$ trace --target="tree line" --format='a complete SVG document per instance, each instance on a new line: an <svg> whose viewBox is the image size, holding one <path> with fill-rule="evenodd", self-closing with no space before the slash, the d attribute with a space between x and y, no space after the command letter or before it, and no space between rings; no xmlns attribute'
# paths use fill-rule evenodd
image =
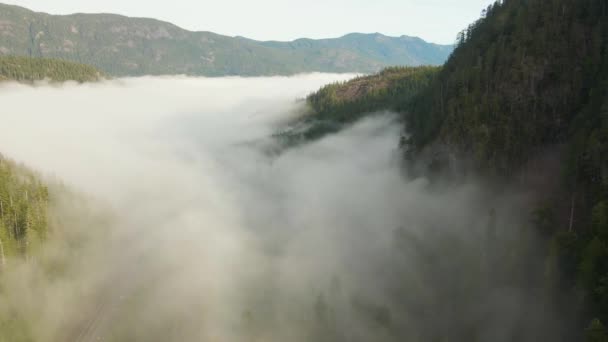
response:
<svg viewBox="0 0 608 342"><path fill-rule="evenodd" d="M97 81L104 76L99 70L92 66L54 59L36 58L13 56L0 56L0 80L11 80L23 82L29 82L47 80L54 82L76 81L81 83Z"/></svg>
<svg viewBox="0 0 608 342"><path fill-rule="evenodd" d="M304 143L320 138L328 134L334 133L364 117L385 110L395 110L406 106L418 92L428 86L441 68L429 65L418 67L388 67L376 74L357 77L351 80L329 84L307 96L305 100L308 112L275 136L284 144L288 146Z"/></svg>

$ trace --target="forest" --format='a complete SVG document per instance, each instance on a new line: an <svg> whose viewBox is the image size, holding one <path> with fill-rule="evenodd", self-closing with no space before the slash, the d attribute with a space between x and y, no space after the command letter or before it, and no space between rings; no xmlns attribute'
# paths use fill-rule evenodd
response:
<svg viewBox="0 0 608 342"><path fill-rule="evenodd" d="M513 188L529 190L534 200L524 210L530 221L523 228L543 242L534 251L518 243L494 241L487 246L501 245L489 265L505 265L516 253L527 258L528 263L507 266L517 270L518 279L496 279L498 285L511 283L543 284L534 291L547 307L569 312L576 330L575 339L590 342L608 342L608 149L608 3L604 0L500 0L483 10L481 18L458 34L455 51L443 67L391 67L376 74L326 86L306 98L309 112L276 136L291 144L298 144L336 132L369 114L385 110L397 111L403 124L403 158L427 166L427 170L449 173L456 169L462 175L481 175L502 189ZM26 257L48 233L47 210L50 201L47 187L32 173L3 157L0 161L0 255L2 268L12 256ZM73 80L83 82L99 79L102 75L92 67L51 60L1 57L0 78L29 82L46 79L57 81ZM423 259L443 265L446 257L431 246L410 247L417 240L396 228L395 242ZM371 312L380 326L390 326L393 318L384 308L354 301L354 305ZM445 296L445 302L454 301L458 310L468 303L454 287ZM469 322L470 326L456 327L461 341L478 329L478 322ZM325 318L329 310L325 297L319 297L316 305L317 316ZM491 237L496 218L494 211L479 217L488 216L487 235ZM470 289L467 279L485 278L491 271L462 278L460 287ZM421 317L443 317L441 313L428 312L421 306ZM442 337L434 326L428 328L429 336ZM462 254L469 256L467 246L457 246ZM443 242L453 248L455 238ZM529 265L541 265L542 272ZM466 260L476 261L477 253Z"/></svg>
<svg viewBox="0 0 608 342"><path fill-rule="evenodd" d="M306 108L304 115L297 118L275 136L286 146L293 146L323 137L328 134L337 132L364 117L375 113L381 110L395 110L407 107L418 92L428 87L441 68L434 66L421 66L419 67L388 67L376 74L360 76L350 80L326 85L317 91L307 96L305 100Z"/></svg>
<svg viewBox="0 0 608 342"><path fill-rule="evenodd" d="M0 81L12 80L22 82L29 82L45 80L49 80L53 82L75 81L80 83L97 81L104 77L102 73L94 67L87 65L54 59L36 58L13 56L0 56Z"/></svg>
<svg viewBox="0 0 608 342"><path fill-rule="evenodd" d="M43 255L44 246L48 243L50 236L57 233L52 227L57 227L51 209L59 202L51 193L49 186L38 173L0 154L0 280L5 281L13 275L22 261L29 261L42 257L46 258L43 263L46 277L57 272L66 262L55 256ZM90 66L51 59L5 56L0 56L0 81L15 81L25 83L31 83L37 81L64 82L68 81L83 82L99 81L104 76L98 70ZM16 314L11 306L0 309L0 341L32 341L27 319ZM0 283L0 295L5 295L5 283ZM61 238L67 244L71 243L68 236L62 234ZM62 189L62 193L67 193L66 189Z"/></svg>
<svg viewBox="0 0 608 342"><path fill-rule="evenodd" d="M525 188L535 193L537 199L528 212L536 233L546 241L541 258L546 265L546 276L558 277L559 291L577 299L568 302L569 310L583 317L578 324L589 341L608 341L608 334L604 325L608 318L608 2L601 0L506 0L496 2L483 10L481 18L458 34L456 49L443 67L431 79L428 86L412 93L412 89L400 90L396 87L383 91L397 94L389 99L364 95L347 103L356 103L367 112L397 107L405 124L403 145L408 160L425 161L430 170L438 165L445 170L462 166L451 165L453 160L468 160L467 170L516 187ZM345 103L334 100L336 94L347 91L334 84L309 97L309 102L321 117L332 111L340 117ZM394 98L409 100L395 103Z"/></svg>
<svg viewBox="0 0 608 342"><path fill-rule="evenodd" d="M307 97L307 102L319 117L331 117L338 122L352 122L364 113L377 110L381 107L390 110L405 106L418 91L428 86L440 69L440 67L422 66L424 67L389 67L374 75L368 76L361 76L346 82L336 83L328 85Z"/></svg>
<svg viewBox="0 0 608 342"><path fill-rule="evenodd" d="M49 191L47 185L42 182L37 174L26 167L18 164L0 154L0 266L5 266L9 260L15 257L28 257L44 240L48 233L48 223ZM0 61L0 80L26 82L49 80L53 82L62 82L69 81L84 82L97 81L103 76L98 70L90 66L63 61L48 59L7 56L1 56Z"/></svg>
<svg viewBox="0 0 608 342"><path fill-rule="evenodd" d="M589 341L605 341L608 337L602 323L608 321L608 235L608 98L608 2L601 0L509 0L496 3L484 10L482 18L459 34L457 48L432 85L418 96L409 111L404 111L410 136L409 143L422 155L424 151L443 145L453 151L471 156L476 169L522 187L535 187L534 178L557 178L556 185L534 188L540 198L535 208L531 208L531 219L535 224L539 234L547 238L546 264L558 264L560 289L573 293L583 293L578 302L585 325L589 325ZM540 162L549 152L556 151L560 162L554 165Z"/></svg>

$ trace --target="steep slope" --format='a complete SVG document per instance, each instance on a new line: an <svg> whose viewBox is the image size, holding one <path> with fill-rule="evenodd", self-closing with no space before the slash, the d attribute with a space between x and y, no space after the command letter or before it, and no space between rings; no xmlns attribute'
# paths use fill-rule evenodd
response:
<svg viewBox="0 0 608 342"><path fill-rule="evenodd" d="M335 116L341 121L352 121L360 114L370 111L381 109L394 109L403 106L421 90L428 86L430 82L439 71L440 67L390 67L375 75L359 77L347 82L328 85L307 97L307 102L319 116Z"/></svg>
<svg viewBox="0 0 608 342"><path fill-rule="evenodd" d="M289 145L307 142L335 132L365 116L383 110L393 110L408 106L409 102L422 90L428 87L439 71L440 67L421 66L423 67L389 67L374 75L357 77L346 82L341 82L328 85L309 95L306 100L309 112L290 125L277 136Z"/></svg>
<svg viewBox="0 0 608 342"><path fill-rule="evenodd" d="M319 71L324 72L375 72L386 66L399 65L442 64L451 52L452 47L426 43L418 38L355 34L336 39L318 40L303 39L292 42L260 42L240 37L234 38L207 32L189 32L169 23L151 19L131 18L108 14L79 14L59 16L33 12L20 7L0 4L0 54L7 54L64 59L93 65L112 75L181 74L217 76L222 75L269 75Z"/></svg>
<svg viewBox="0 0 608 342"><path fill-rule="evenodd" d="M606 64L607 28L606 1L582 0L529 1L508 0L487 9L487 17L475 23L460 35L460 45L445 66L436 83L419 102L420 108L412 113L409 118L414 143L421 147L438 135L442 142L475 154L477 162L482 166L507 173L511 166L524 164L538 146L566 143L571 137L575 117L588 105L594 105L593 113L599 110L598 104L603 101Z"/></svg>
<svg viewBox="0 0 608 342"><path fill-rule="evenodd" d="M447 146L449 151L470 156L477 168L534 190L541 199L532 216L539 233L552 240L547 252L547 276L559 277L561 288L577 293L582 290L584 294L574 306L582 310L585 326L593 316L600 318L590 324L589 339L593 341L605 341L608 337L601 323L608 321L608 263L608 74L608 3L604 0L505 0L488 8L486 17L472 25L460 35L460 44L430 89L418 99L417 104L407 117L412 143L417 151L434 150L439 146ZM552 153L558 157L548 157Z"/></svg>
<svg viewBox="0 0 608 342"><path fill-rule="evenodd" d="M576 300L563 305L573 314L581 314L589 341L607 341L608 334L602 322L608 322L608 170L608 3L604 0L504 0L495 3L484 11L484 17L459 34L459 44L448 61L428 87L401 108L407 125L408 156L443 170L455 168L454 160L467 161L465 168L516 187L528 189L537 200L529 209L536 232L549 242L543 251L546 265L545 279L558 279L558 290L573 293ZM560 303L550 292L545 294L550 302ZM378 110L389 103L374 104Z"/></svg>

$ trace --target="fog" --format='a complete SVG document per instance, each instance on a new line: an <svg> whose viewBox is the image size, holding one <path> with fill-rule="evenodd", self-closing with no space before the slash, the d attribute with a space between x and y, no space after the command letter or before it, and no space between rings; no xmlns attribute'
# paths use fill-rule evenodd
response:
<svg viewBox="0 0 608 342"><path fill-rule="evenodd" d="M22 318L35 341L443 341L518 341L559 340L560 315L542 299L553 286L542 260L535 257L536 238L527 232L529 214L523 210L527 195L521 191L488 189L487 183L470 178L440 186L421 176L409 176L397 144L403 128L393 113L379 113L323 139L273 154L273 134L306 110L300 99L324 84L353 76L316 74L285 78L142 78L107 81L95 84L52 86L3 85L0 89L0 152L40 172L53 186L53 216L56 227L42 255L23 262L1 280L0 315ZM48 263L60 263L62 271L48 272Z"/></svg>

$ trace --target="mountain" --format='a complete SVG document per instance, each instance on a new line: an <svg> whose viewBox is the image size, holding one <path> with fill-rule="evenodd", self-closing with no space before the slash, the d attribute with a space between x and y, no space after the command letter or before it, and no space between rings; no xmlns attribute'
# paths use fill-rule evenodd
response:
<svg viewBox="0 0 608 342"><path fill-rule="evenodd" d="M351 124L364 116L383 110L393 110L404 107L421 91L430 85L441 69L440 67L423 66L419 67L389 67L374 75L356 77L352 80L327 85L305 98L309 111L304 115L291 122L280 132L276 136L283 145L289 147L320 138L330 133L334 133Z"/></svg>
<svg viewBox="0 0 608 342"><path fill-rule="evenodd" d="M398 108L400 104L408 101L416 95L418 91L427 87L441 69L440 67L389 67L377 74L355 78L346 82L332 84L325 86L318 91L308 96L306 100L319 117L328 116L339 117L341 121L351 121L356 114L377 110L378 104L382 104L387 110Z"/></svg>
<svg viewBox="0 0 608 342"><path fill-rule="evenodd" d="M132 18L109 14L78 14L61 16L35 12L16 6L0 4L0 54L63 59L93 65L111 75L118 76L178 74L217 76L224 75L285 75L306 72L374 72L391 65L413 65L442 64L452 51L452 46L430 44L418 38L406 37L389 37L379 34L350 34L341 38L320 40L302 39L291 42L262 42L240 37L230 37L208 32L190 32L172 24L152 19Z"/></svg>
<svg viewBox="0 0 608 342"><path fill-rule="evenodd" d="M553 305L561 305L576 318L569 322L580 326L580 333L569 340L608 341L608 332L604 325L608 320L608 163L608 2L600 0L501 0L488 7L481 18L459 34L458 44L450 58L428 86L418 91L412 100L402 103L399 109L406 124L408 157L443 171L463 167L473 172L530 192L536 200L530 207L530 219L538 235L544 237L547 244L539 252L546 269L543 279L557 279L557 287L543 293ZM375 109L391 108L392 104L378 95L366 100ZM333 104L316 112L339 111L343 104ZM554 297L556 292L572 294L569 301ZM346 83L335 91L342 92L353 85ZM411 90L402 91L402 98L411 98ZM361 111L352 111L350 115L357 117ZM350 98L349 104L363 99ZM383 82L379 79L368 78L372 82Z"/></svg>
<svg viewBox="0 0 608 342"><path fill-rule="evenodd" d="M350 51L370 60L380 61L384 65L442 65L454 48L450 45L441 45L429 43L419 38L406 36L396 37L390 37L377 33L370 34L352 33L339 38L314 40L310 39L299 39L292 42L260 42L264 46L286 50L293 49L314 55L320 55L327 51L338 49L345 51Z"/></svg>
<svg viewBox="0 0 608 342"><path fill-rule="evenodd" d="M48 80L55 82L75 81L80 82L93 82L99 80L104 76L99 70L91 66L61 60L51 59L10 56L0 56L0 81L5 80L10 80L22 82L30 82L44 80Z"/></svg>
<svg viewBox="0 0 608 342"><path fill-rule="evenodd" d="M608 3L604 0L505 0L488 7L484 17L460 33L459 44L434 83L422 93L406 115L411 144L419 157L431 152L444 162L456 155L470 156L476 170L494 175L534 192L539 199L530 216L540 234L550 241L546 252L547 276L559 279L559 288L569 290L577 300L568 306L570 312L583 314L589 341L607 341L608 333L602 325L608 321L608 135Z"/></svg>

